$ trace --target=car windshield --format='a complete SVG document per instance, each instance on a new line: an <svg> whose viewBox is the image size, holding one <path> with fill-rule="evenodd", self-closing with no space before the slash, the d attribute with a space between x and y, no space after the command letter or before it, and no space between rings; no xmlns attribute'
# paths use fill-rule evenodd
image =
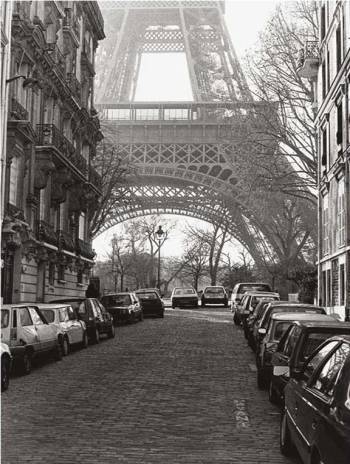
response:
<svg viewBox="0 0 350 464"><path fill-rule="evenodd" d="M137 292L136 294L139 299L142 300L156 300L157 298L157 294L154 292L147 292L139 293Z"/></svg>
<svg viewBox="0 0 350 464"><path fill-rule="evenodd" d="M8 327L9 323L9 318L10 314L8 309L2 309L1 312L1 327L2 329Z"/></svg>
<svg viewBox="0 0 350 464"><path fill-rule="evenodd" d="M48 323L50 323L54 322L55 318L55 314L54 310L50 309L41 309L41 312L44 316Z"/></svg>
<svg viewBox="0 0 350 464"><path fill-rule="evenodd" d="M195 294L194 290L193 289L189 289L188 288L184 289L176 289L175 291L175 295L182 295L191 294Z"/></svg>
<svg viewBox="0 0 350 464"><path fill-rule="evenodd" d="M102 304L106 306L106 307L113 306L128 306L131 304L131 300L130 295L126 294L127 295L112 295L106 296L102 298Z"/></svg>
<svg viewBox="0 0 350 464"><path fill-rule="evenodd" d="M270 292L271 290L269 285L265 284L255 284L251 283L253 284L245 284L240 287L238 293L243 293L249 291L254 291L258 292L259 291Z"/></svg>
<svg viewBox="0 0 350 464"><path fill-rule="evenodd" d="M273 333L273 338L275 341L279 341L282 337L285 332L289 327L292 323L291 321L284 321L282 322L277 322L273 325L275 325Z"/></svg>
<svg viewBox="0 0 350 464"><path fill-rule="evenodd" d="M216 294L214 295L220 294L224 294L224 292L223 288L219 287L212 287L205 289L205 294Z"/></svg>

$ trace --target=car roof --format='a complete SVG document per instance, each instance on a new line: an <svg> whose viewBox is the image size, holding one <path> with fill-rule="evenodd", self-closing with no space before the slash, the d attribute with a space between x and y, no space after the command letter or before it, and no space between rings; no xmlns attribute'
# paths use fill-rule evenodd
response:
<svg viewBox="0 0 350 464"><path fill-rule="evenodd" d="M102 296L102 298L105 297L115 296L130 295L130 293L135 293L133 292L118 292L114 293L110 293Z"/></svg>
<svg viewBox="0 0 350 464"><path fill-rule="evenodd" d="M348 328L350 331L350 323L348 322L342 322L338 321L331 316L332 320L326 321L321 320L317 321L308 321L298 320L294 322L294 324L306 329L322 328L335 327L343 329L341 328Z"/></svg>
<svg viewBox="0 0 350 464"><path fill-rule="evenodd" d="M257 296L261 295L264 296L279 296L279 293L275 292L263 291L246 291L244 294L244 296L248 295Z"/></svg>
<svg viewBox="0 0 350 464"><path fill-rule="evenodd" d="M27 303L18 303L6 304L1 306L1 309L7 309L9 310L22 307L33 306L38 306L38 304L36 303L31 302Z"/></svg>
<svg viewBox="0 0 350 464"><path fill-rule="evenodd" d="M285 321L289 321L294 319L303 320L309 320L334 322L337 323L331 316L322 314L318 314L294 312L289 312L285 313L281 313L273 314L271 317L272 320Z"/></svg>
<svg viewBox="0 0 350 464"><path fill-rule="evenodd" d="M272 301L271 303L270 301L270 306L283 306L300 307L311 308L324 309L323 307L311 304L295 302L287 301Z"/></svg>
<svg viewBox="0 0 350 464"><path fill-rule="evenodd" d="M146 288L148 289L139 289L134 292L136 293L159 293L159 290L151 288Z"/></svg>
<svg viewBox="0 0 350 464"><path fill-rule="evenodd" d="M236 284L235 285L235 286L244 285L269 285L270 287L270 284L266 282L240 282Z"/></svg>
<svg viewBox="0 0 350 464"><path fill-rule="evenodd" d="M40 309L55 309L64 308L70 305L67 303L37 303L36 306Z"/></svg>

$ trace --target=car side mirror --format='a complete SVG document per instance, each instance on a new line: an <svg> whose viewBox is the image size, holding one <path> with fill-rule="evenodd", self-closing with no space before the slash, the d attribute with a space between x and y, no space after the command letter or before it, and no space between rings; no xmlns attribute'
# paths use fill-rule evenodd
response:
<svg viewBox="0 0 350 464"><path fill-rule="evenodd" d="M281 365L283 366L274 366L273 369L273 375L276 376L283 376L290 377L290 370L289 366L285 366Z"/></svg>

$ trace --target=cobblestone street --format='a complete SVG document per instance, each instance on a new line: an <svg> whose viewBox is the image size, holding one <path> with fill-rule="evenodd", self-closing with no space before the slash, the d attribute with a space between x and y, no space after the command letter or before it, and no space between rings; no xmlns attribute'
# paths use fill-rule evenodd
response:
<svg viewBox="0 0 350 464"><path fill-rule="evenodd" d="M254 357L247 346L241 330L233 325L231 312L221 308L209 308L205 310L167 310L164 319L146 319L141 323L119 327L115 338L73 353L58 363L45 363L35 368L29 377L12 377L9 390L2 397L2 464L37 463L53 464L62 463L131 463L187 464L208 463L291 463L279 453L279 411L269 403L266 392L257 390Z"/></svg>

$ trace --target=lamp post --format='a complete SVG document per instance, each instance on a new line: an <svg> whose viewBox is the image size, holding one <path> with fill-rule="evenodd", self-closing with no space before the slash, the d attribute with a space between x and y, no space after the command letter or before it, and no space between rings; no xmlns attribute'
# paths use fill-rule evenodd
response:
<svg viewBox="0 0 350 464"><path fill-rule="evenodd" d="M157 288L160 289L160 265L161 267L160 260L160 251L161 247L164 242L164 240L162 243L162 238L165 233L162 229L161 224L156 232L158 240L158 269L157 284Z"/></svg>

